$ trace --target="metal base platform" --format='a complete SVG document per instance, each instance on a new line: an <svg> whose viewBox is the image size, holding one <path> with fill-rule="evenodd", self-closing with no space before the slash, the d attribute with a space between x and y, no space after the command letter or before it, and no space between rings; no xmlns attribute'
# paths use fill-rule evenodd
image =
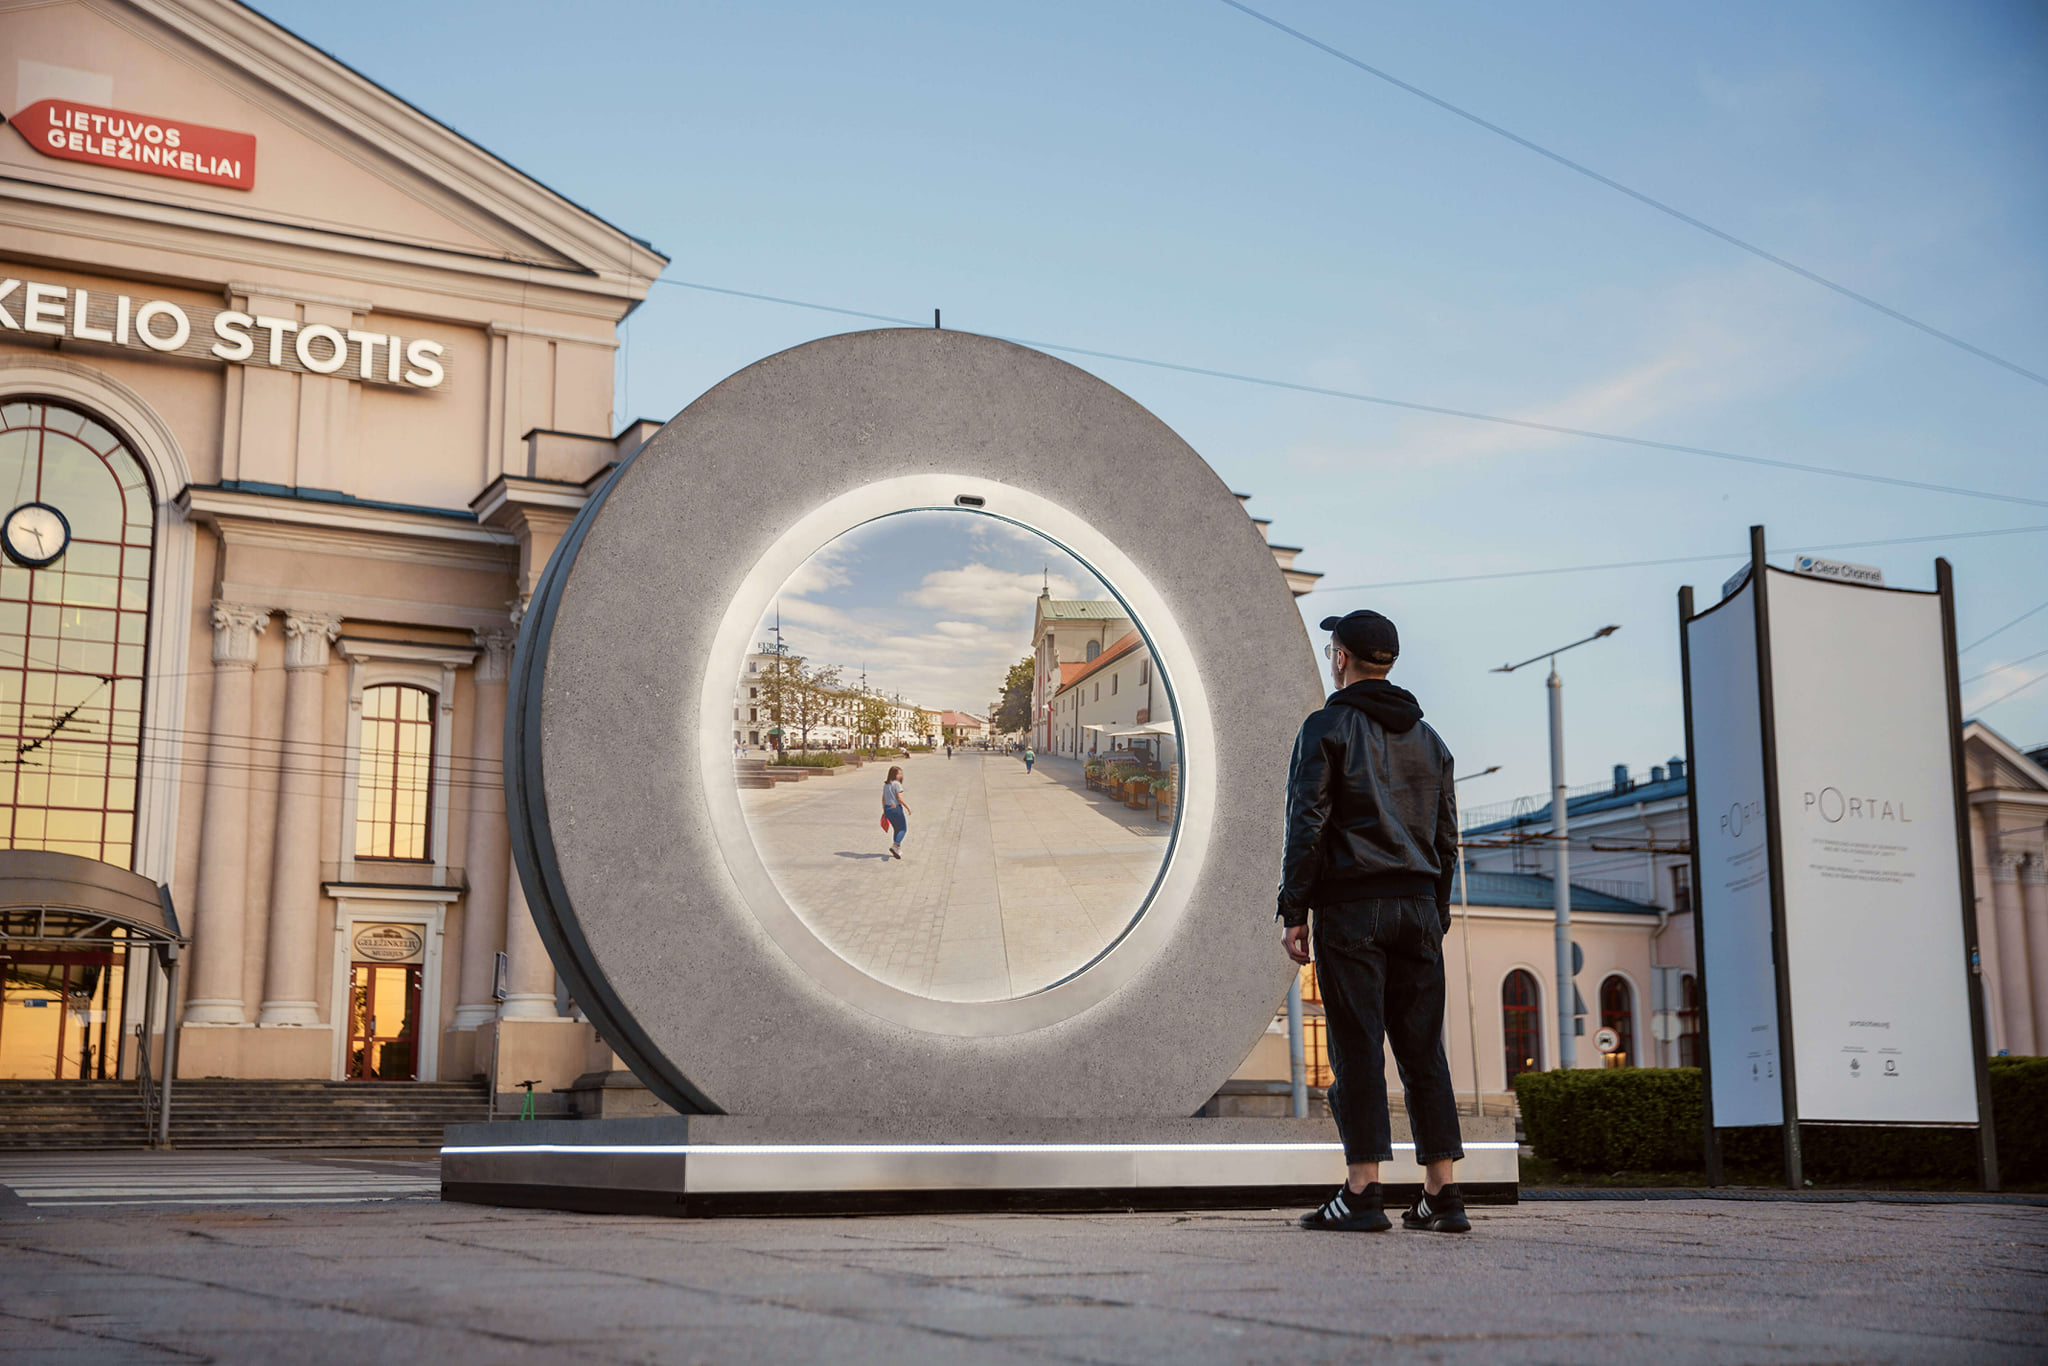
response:
<svg viewBox="0 0 2048 1366"><path fill-rule="evenodd" d="M1342 1151L1330 1120L1232 1118L1115 1121L1046 1119L932 1123L900 1120L670 1116L645 1119L507 1122L450 1126L441 1153L442 1199L469 1203L593 1212L702 1217L735 1215L1257 1208L1318 1204L1345 1175ZM1514 1203L1518 1196L1518 1150L1510 1119L1466 1119L1459 1182L1472 1203ZM1411 1199L1423 1179L1411 1143L1397 1120L1394 1160L1382 1169L1390 1203Z"/></svg>

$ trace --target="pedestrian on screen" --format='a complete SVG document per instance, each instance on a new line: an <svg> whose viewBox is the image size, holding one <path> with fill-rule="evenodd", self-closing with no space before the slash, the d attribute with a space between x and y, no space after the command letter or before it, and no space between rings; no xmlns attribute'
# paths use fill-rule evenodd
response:
<svg viewBox="0 0 2048 1366"><path fill-rule="evenodd" d="M901 860L901 844L907 832L907 819L909 808L903 798L903 769L899 766L892 766L888 771L883 790L883 821L893 830L894 836L890 852L893 858Z"/></svg>
<svg viewBox="0 0 2048 1366"><path fill-rule="evenodd" d="M1393 1158L1382 1041L1390 1041L1403 1087L1418 1161L1425 1170L1424 1193L1403 1216L1404 1227L1443 1232L1470 1231L1462 1194L1452 1179L1454 1162L1464 1157L1453 1089L1442 1039L1446 996L1442 950L1458 840L1451 754L1411 694L1385 680L1400 651L1395 624L1376 612L1357 611L1320 622L1332 636L1325 649L1337 689L1299 731L1291 766L1279 911L1283 948L1297 964L1316 963L1334 1079L1328 1094L1349 1169L1346 1185L1324 1205L1299 1220L1306 1229L1379 1232L1389 1229L1379 1165Z"/></svg>

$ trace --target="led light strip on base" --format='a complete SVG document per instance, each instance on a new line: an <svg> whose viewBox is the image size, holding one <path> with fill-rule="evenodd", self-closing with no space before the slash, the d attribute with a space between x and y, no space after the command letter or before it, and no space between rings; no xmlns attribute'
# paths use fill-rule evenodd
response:
<svg viewBox="0 0 2048 1366"><path fill-rule="evenodd" d="M622 1155L702 1155L755 1156L1016 1154L1031 1155L1155 1153L1287 1153L1342 1152L1341 1143L1244 1143L979 1144L527 1144L443 1146L441 1155L553 1154ZM1475 1142L1462 1145L1468 1151L1517 1151L1515 1142ZM1393 1143L1393 1150L1414 1152L1414 1143Z"/></svg>

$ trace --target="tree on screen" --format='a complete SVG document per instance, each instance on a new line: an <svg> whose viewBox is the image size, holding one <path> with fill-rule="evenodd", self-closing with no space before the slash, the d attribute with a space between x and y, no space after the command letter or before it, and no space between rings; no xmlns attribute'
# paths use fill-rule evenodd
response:
<svg viewBox="0 0 2048 1366"><path fill-rule="evenodd" d="M1008 670L1002 685L1001 698L991 722L992 730L999 734L1021 732L1030 725L1031 696L1035 675L1034 660L1027 655Z"/></svg>

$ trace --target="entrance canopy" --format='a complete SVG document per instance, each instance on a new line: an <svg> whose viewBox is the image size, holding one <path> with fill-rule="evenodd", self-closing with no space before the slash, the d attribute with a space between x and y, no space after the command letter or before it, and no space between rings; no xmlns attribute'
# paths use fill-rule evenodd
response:
<svg viewBox="0 0 2048 1366"><path fill-rule="evenodd" d="M1108 727L1096 725L1087 725L1082 729L1100 732L1102 738L1111 739L1133 737L1151 737L1162 736L1171 738L1176 734L1173 724L1162 722L1153 722L1140 725L1121 727Z"/></svg>
<svg viewBox="0 0 2048 1366"><path fill-rule="evenodd" d="M77 944L132 946L137 939L159 945L185 944L168 889L141 875L110 864L69 854L32 850L0 850L0 941L60 941Z"/></svg>

